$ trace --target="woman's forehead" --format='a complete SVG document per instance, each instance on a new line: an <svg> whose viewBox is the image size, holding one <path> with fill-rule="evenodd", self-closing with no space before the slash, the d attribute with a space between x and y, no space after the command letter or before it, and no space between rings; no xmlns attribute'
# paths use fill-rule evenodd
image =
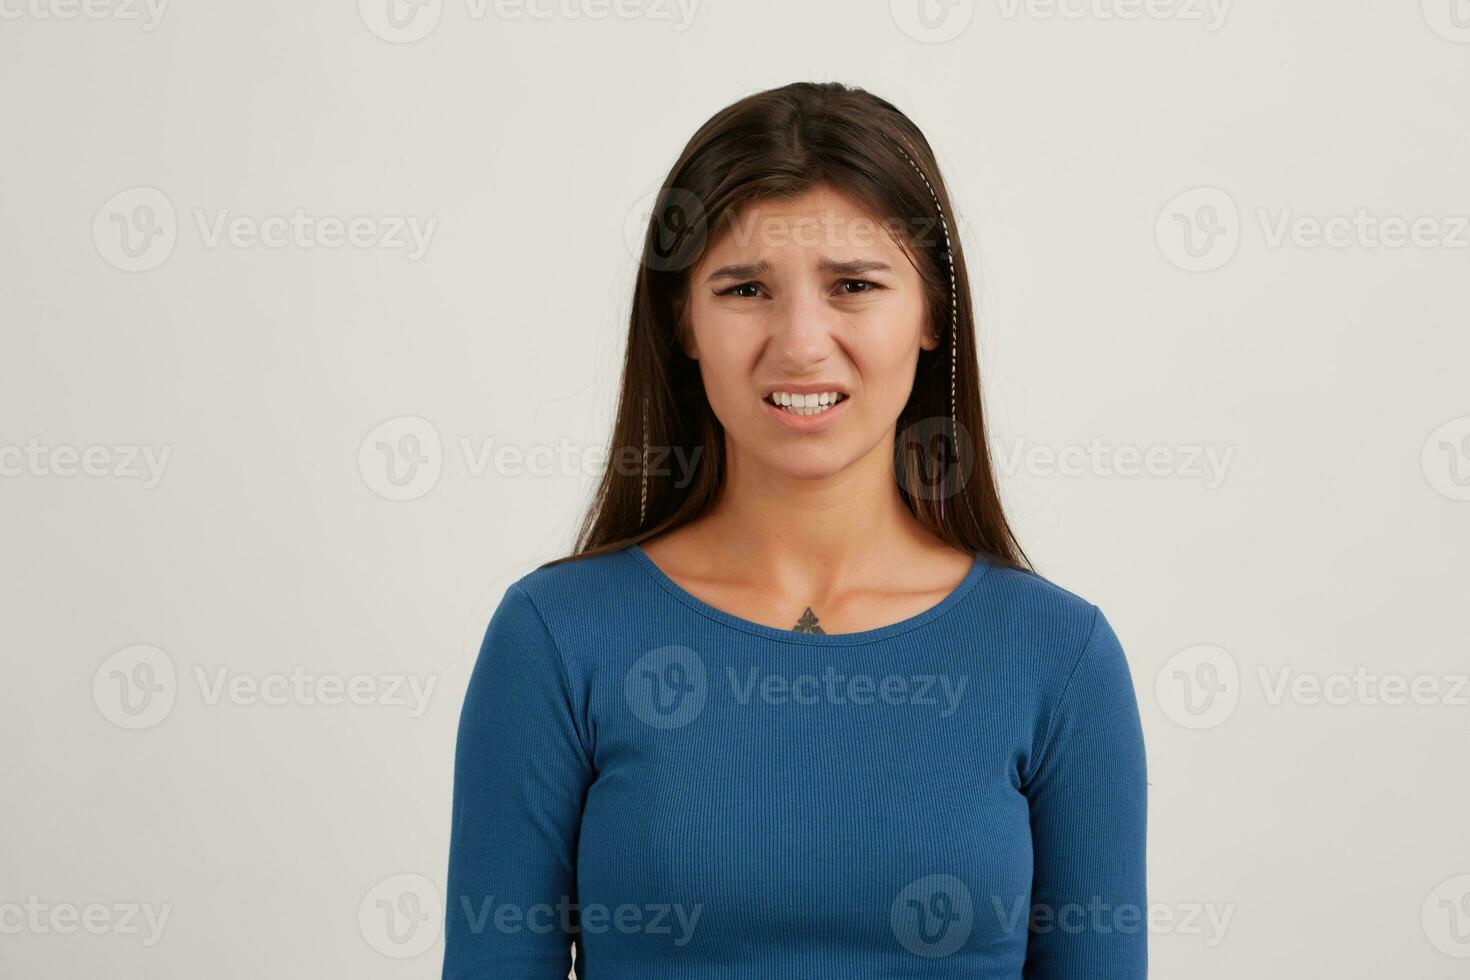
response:
<svg viewBox="0 0 1470 980"><path fill-rule="evenodd" d="M881 218L845 196L829 190L811 191L795 199L772 199L753 201L719 221L718 234L712 239L701 266L766 263L772 266L796 262L817 267L823 262L868 259L895 264L908 254L897 231L901 223Z"/></svg>

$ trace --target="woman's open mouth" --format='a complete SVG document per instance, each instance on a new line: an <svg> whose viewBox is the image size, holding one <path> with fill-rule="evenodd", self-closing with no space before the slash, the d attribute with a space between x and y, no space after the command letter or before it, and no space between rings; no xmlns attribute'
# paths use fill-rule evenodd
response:
<svg viewBox="0 0 1470 980"><path fill-rule="evenodd" d="M765 396L764 401L788 414L798 416L810 416L824 414L848 397L844 393L835 391L809 394L804 395L778 391Z"/></svg>
<svg viewBox="0 0 1470 980"><path fill-rule="evenodd" d="M835 390L813 393L799 393L776 390L767 395L763 399L766 410L777 424L792 433L815 433L827 429L847 414L850 397L847 393Z"/></svg>

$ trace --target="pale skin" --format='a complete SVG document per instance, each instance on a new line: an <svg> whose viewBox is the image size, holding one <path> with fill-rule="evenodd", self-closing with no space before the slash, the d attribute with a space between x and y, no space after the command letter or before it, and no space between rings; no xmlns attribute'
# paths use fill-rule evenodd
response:
<svg viewBox="0 0 1470 980"><path fill-rule="evenodd" d="M643 542L644 550L667 575L700 599L737 617L782 629L845 634L880 627L920 614L952 592L972 567L972 556L939 540L915 521L901 498L891 465L897 418L910 394L919 351L937 348L922 280L909 254L884 231L881 222L836 190L823 185L792 201L753 204L715 241L692 272L685 354L697 360L710 405L724 426L728 466L722 498L701 518ZM835 382L851 401L822 431L793 432L783 426L761 399L771 385Z"/></svg>

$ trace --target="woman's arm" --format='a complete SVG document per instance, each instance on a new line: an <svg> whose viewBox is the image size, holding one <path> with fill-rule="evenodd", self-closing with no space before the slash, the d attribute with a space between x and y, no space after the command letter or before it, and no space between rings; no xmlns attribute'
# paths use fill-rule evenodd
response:
<svg viewBox="0 0 1470 980"><path fill-rule="evenodd" d="M1039 755L1023 786L1029 800L1034 862L1031 904L1033 913L1023 976L1040 980L1138 980L1147 976L1147 913L1145 873L1146 779L1144 746L1136 698L1127 662L1114 631L1096 607L1091 633L1055 709Z"/></svg>
<svg viewBox="0 0 1470 980"><path fill-rule="evenodd" d="M453 809L446 902L444 980L566 980L570 969L571 933L576 922L575 851L583 797L592 773L591 759L576 721L575 702L563 659L530 597L517 585L511 585L493 615L468 686L460 718L454 767Z"/></svg>

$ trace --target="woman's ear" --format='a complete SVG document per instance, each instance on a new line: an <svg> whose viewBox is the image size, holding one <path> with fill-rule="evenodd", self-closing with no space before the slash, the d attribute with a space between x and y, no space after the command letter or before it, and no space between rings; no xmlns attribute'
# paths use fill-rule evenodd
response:
<svg viewBox="0 0 1470 980"><path fill-rule="evenodd" d="M698 360L698 353L693 331L689 321L689 312L690 300L686 293L684 297L674 300L672 311L674 322L674 330L676 342L685 355L694 360Z"/></svg>
<svg viewBox="0 0 1470 980"><path fill-rule="evenodd" d="M698 349L693 330L688 326L686 318L681 317L677 332L680 347L691 360L698 360Z"/></svg>
<svg viewBox="0 0 1470 980"><path fill-rule="evenodd" d="M939 345L939 335L937 330L930 326L925 329L921 337L921 348L925 350L935 350Z"/></svg>

